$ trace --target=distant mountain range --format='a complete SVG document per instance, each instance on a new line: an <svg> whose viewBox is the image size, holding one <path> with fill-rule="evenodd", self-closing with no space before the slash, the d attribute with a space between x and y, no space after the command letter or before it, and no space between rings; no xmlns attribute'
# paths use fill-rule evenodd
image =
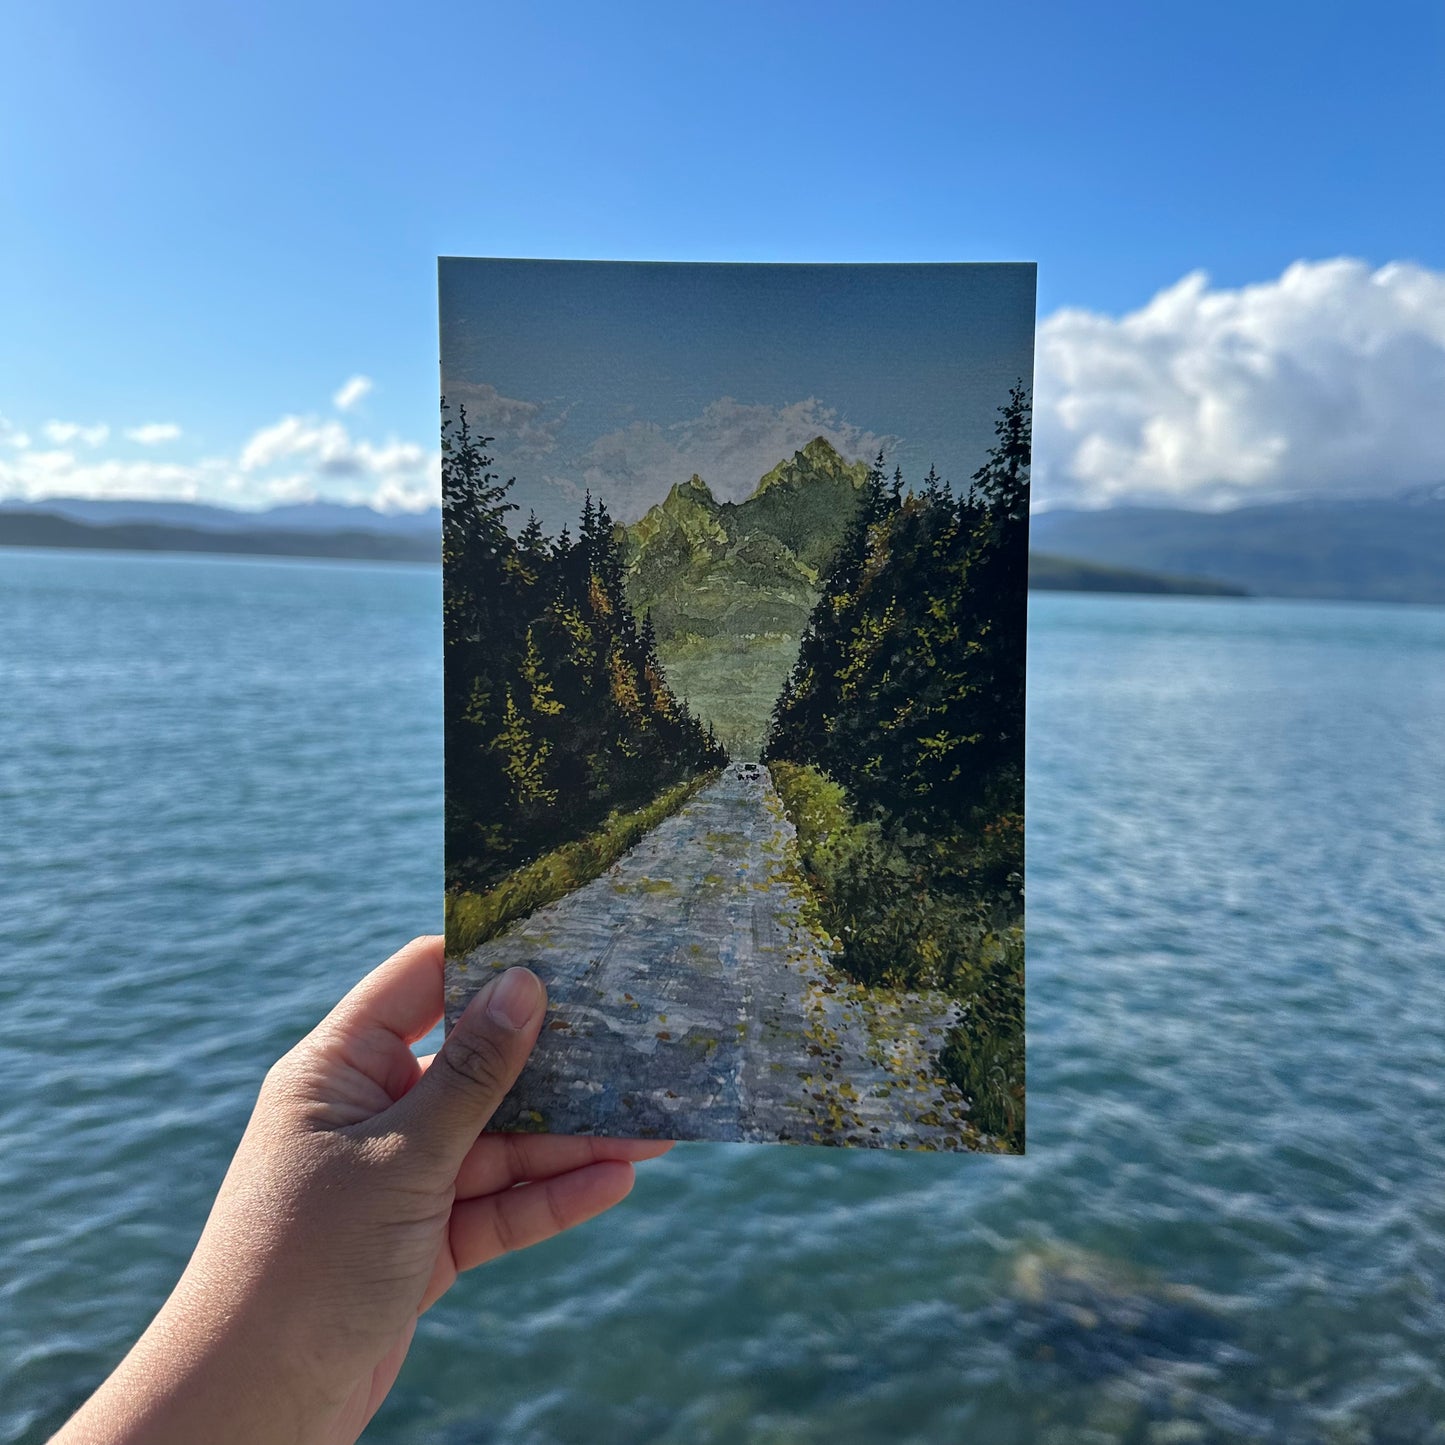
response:
<svg viewBox="0 0 1445 1445"><path fill-rule="evenodd" d="M436 563L440 557L440 534L389 533L373 530L342 530L223 527L205 528L146 522L91 523L36 510L0 511L0 546L180 553L230 554Z"/></svg>
<svg viewBox="0 0 1445 1445"><path fill-rule="evenodd" d="M356 532L395 536L439 537L442 520L439 506L419 512L384 513L365 505L319 501L278 505L261 511L241 510L206 504L176 501L52 497L34 501L11 499L0 500L0 516L9 513L43 513L97 526L140 523L217 532Z"/></svg>
<svg viewBox="0 0 1445 1445"><path fill-rule="evenodd" d="M1157 507L1046 511L1032 518L1032 586L1073 590L1243 592L1264 596L1445 603L1445 486L1391 498L1263 504L1214 513ZM718 503L700 477L682 483L628 531L634 599L653 608L660 637L707 636L737 632L793 633L811 606L818 571L842 530L866 468L843 460L821 437L772 470L743 503ZM434 561L439 557L440 510L386 514L366 506L317 502L246 511L187 502L120 501L62 498L0 501L0 545L304 555Z"/></svg>
<svg viewBox="0 0 1445 1445"><path fill-rule="evenodd" d="M1231 584L1193 577L1178 577L1165 574L1084 562L1031 551L1029 561L1029 588L1033 591L1072 591L1174 595L1247 596L1247 589Z"/></svg>
<svg viewBox="0 0 1445 1445"><path fill-rule="evenodd" d="M1165 508L1121 507L1096 511L1058 510L1035 515L1031 521L1031 546L1038 552L1102 566L1138 569L1223 582L1264 596L1445 604L1445 489L1436 488L1392 498L1294 502L1247 506L1226 512L1207 513Z"/></svg>
<svg viewBox="0 0 1445 1445"><path fill-rule="evenodd" d="M673 487L666 498L623 532L628 594L637 613L650 612L659 640L800 633L818 595L820 575L845 531L868 473L866 463L847 463L821 436L764 475L750 497L741 503L719 502L699 475Z"/></svg>
<svg viewBox="0 0 1445 1445"><path fill-rule="evenodd" d="M802 631L819 593L820 576L853 516L868 471L865 462L847 463L821 436L768 471L743 503L719 502L697 474L673 487L665 499L622 533L627 595L637 615L650 614L670 683L709 722L735 757L757 756L774 702L795 660Z"/></svg>

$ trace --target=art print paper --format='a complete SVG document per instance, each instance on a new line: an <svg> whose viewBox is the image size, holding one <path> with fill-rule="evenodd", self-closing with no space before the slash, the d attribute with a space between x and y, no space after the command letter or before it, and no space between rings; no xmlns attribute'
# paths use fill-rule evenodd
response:
<svg viewBox="0 0 1445 1445"><path fill-rule="evenodd" d="M1035 273L1027 264L827 266L444 260L440 264L446 743L448 1020L501 968L524 963L546 983L549 1013L533 1058L490 1127L517 1131L956 1150L1022 1150L1024 1101L1023 795L1028 496Z"/></svg>

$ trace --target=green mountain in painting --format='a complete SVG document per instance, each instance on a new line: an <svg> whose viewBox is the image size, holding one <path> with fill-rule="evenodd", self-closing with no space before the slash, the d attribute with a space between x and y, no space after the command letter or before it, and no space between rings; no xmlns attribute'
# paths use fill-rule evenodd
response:
<svg viewBox="0 0 1445 1445"><path fill-rule="evenodd" d="M752 495L741 503L719 502L698 475L678 484L640 520L622 531L627 597L638 616L650 612L659 655L674 691L687 697L695 713L712 723L734 757L757 757L774 703L797 654L800 636L818 596L820 578L852 518L869 471L865 462L847 462L820 436L763 475Z"/></svg>

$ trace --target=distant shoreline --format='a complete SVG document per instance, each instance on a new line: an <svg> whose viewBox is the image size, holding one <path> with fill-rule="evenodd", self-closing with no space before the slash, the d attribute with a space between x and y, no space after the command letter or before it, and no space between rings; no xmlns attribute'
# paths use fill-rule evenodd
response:
<svg viewBox="0 0 1445 1445"><path fill-rule="evenodd" d="M1222 595L1445 606L1445 488L1445 483L1384 498L1305 499L1251 504L1220 512L1128 504L1093 510L1049 508L1031 514L1031 590L1113 594L1218 596ZM280 504L258 512L199 502L54 496L40 499L0 498L0 545L206 555L232 554L437 564L440 555L441 509L434 505L415 512L386 512L362 503L311 502Z"/></svg>
<svg viewBox="0 0 1445 1445"><path fill-rule="evenodd" d="M221 531L153 523L93 524L47 513L0 511L0 549L144 556L236 557L272 561L321 561L401 564L436 568L440 563L440 535L391 534L360 530L264 529ZM1035 593L1058 592L1085 594L1388 603L1399 605L1440 605L1429 599L1308 595L1250 589L1209 578L1179 576L1142 569L1110 566L1075 558L1031 552L1029 590Z"/></svg>
<svg viewBox="0 0 1445 1445"><path fill-rule="evenodd" d="M1029 589L1035 591L1101 592L1156 595L1186 595L1242 598L1252 594L1244 587L1207 578L1173 575L1137 569L1111 566L1031 551L1029 561Z"/></svg>
<svg viewBox="0 0 1445 1445"><path fill-rule="evenodd" d="M440 536L390 535L378 532L264 529L221 531L145 522L93 524L46 512L0 512L0 546L39 549L126 552L149 554L235 555L260 557L435 564L440 563Z"/></svg>
<svg viewBox="0 0 1445 1445"><path fill-rule="evenodd" d="M232 556L273 559L393 562L432 566L440 563L440 536L389 535L377 532L264 529L222 531L145 522L88 523L48 512L0 512L0 548L123 553L146 555ZM1030 560L1030 589L1163 595L1245 596L1245 590L1203 579L1179 578L1034 554Z"/></svg>

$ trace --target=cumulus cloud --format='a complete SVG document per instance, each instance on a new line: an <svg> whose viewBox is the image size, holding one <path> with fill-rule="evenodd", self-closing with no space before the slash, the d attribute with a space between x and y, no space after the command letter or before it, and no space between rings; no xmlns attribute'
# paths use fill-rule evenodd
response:
<svg viewBox="0 0 1445 1445"><path fill-rule="evenodd" d="M411 442L392 440L382 443L354 437L338 422L291 415L254 433L238 453L183 461L97 457L80 451L70 442L98 446L93 429L57 422L46 426L46 436L61 443L50 449L19 448L15 428L6 423L0 434L13 448L0 456L0 495L36 499L52 496L197 500L243 507L285 501L327 500L368 503L383 510L418 510L438 504L440 491L438 453ZM126 431L133 441L160 441L181 433L171 424L152 424Z"/></svg>
<svg viewBox="0 0 1445 1445"><path fill-rule="evenodd" d="M253 434L241 451L236 465L242 474L260 476L286 466L288 485L294 482L297 471L323 485L327 496L337 497L336 481L349 483L339 494L351 500L365 500L384 510L413 510L437 504L440 492L439 455L418 444L395 439L382 443L354 437L339 421L291 415Z"/></svg>
<svg viewBox="0 0 1445 1445"><path fill-rule="evenodd" d="M374 384L370 378L360 374L351 376L333 395L333 404L340 411L348 411L373 390Z"/></svg>
<svg viewBox="0 0 1445 1445"><path fill-rule="evenodd" d="M181 434L181 427L172 423L148 423L139 426L128 428L125 433L128 439L138 444L148 446L161 444L178 439Z"/></svg>
<svg viewBox="0 0 1445 1445"><path fill-rule="evenodd" d="M872 455L895 440L859 429L814 397L779 408L741 403L729 397L708 404L699 415L664 428L641 421L597 439L583 457L581 484L606 500L618 520L634 520L667 493L671 486L697 472L719 500L740 501L752 493L760 477L782 459L822 435L848 460ZM563 478L550 478L554 484L568 485Z"/></svg>
<svg viewBox="0 0 1445 1445"><path fill-rule="evenodd" d="M43 430L48 439L58 446L63 446L76 439L93 448L99 446L109 437L110 429L108 425L100 424L85 426L77 423L52 420L45 423Z"/></svg>
<svg viewBox="0 0 1445 1445"><path fill-rule="evenodd" d="M414 475L424 470L429 453L418 444L394 440L382 445L353 438L342 423L292 415L254 433L240 454L239 467L242 472L259 472L282 463L302 462L320 476L338 478L394 478Z"/></svg>
<svg viewBox="0 0 1445 1445"><path fill-rule="evenodd" d="M1385 494L1445 480L1445 273L1400 261L1374 270L1354 259L1295 263L1276 279L1235 289L1214 287L1203 273L1191 274L1123 317L1067 308L1043 320L1038 334L1035 435L1035 497L1040 504L1097 506L1133 500L1211 507L1270 497ZM434 444L354 435L352 419L296 413L257 429L234 454L188 461L106 456L109 426L54 420L26 429L0 416L0 496L165 497L246 505L321 497L407 510L437 504L440 460ZM558 403L525 401L478 384L451 386L448 399L484 434L494 436L500 470L545 475L564 514L584 486L606 499L619 519L631 520L695 470L722 500L746 497L764 471L820 434L848 458L866 457L897 440L862 430L813 397L782 407L752 406L725 397L672 427L636 422L600 437L580 456L558 440L569 412ZM124 430L130 442L149 447L180 438L175 423L149 423ZM364 395L356 376L331 399L343 410Z"/></svg>
<svg viewBox="0 0 1445 1445"><path fill-rule="evenodd" d="M459 417L461 407L465 408L468 425L474 432L493 437L497 454L519 459L544 456L555 448L557 433L567 418L568 408L504 396L491 384L448 381L446 399L454 417Z"/></svg>
<svg viewBox="0 0 1445 1445"><path fill-rule="evenodd" d="M1219 507L1244 500L1300 496L1385 494L1445 479L1445 274L1404 262L1373 269L1354 259L1294 263L1276 280L1235 289L1214 288L1202 271L1187 276L1139 309L1116 319L1080 309L1063 309L1043 321L1038 334L1035 431L1035 496L1042 504L1104 505L1127 500Z"/></svg>
<svg viewBox="0 0 1445 1445"><path fill-rule="evenodd" d="M127 499L203 500L241 502L243 498L232 482L233 470L223 460L211 459L193 463L167 463L83 457L68 449L30 449L9 460L0 457L0 495L34 499L56 496Z"/></svg>

